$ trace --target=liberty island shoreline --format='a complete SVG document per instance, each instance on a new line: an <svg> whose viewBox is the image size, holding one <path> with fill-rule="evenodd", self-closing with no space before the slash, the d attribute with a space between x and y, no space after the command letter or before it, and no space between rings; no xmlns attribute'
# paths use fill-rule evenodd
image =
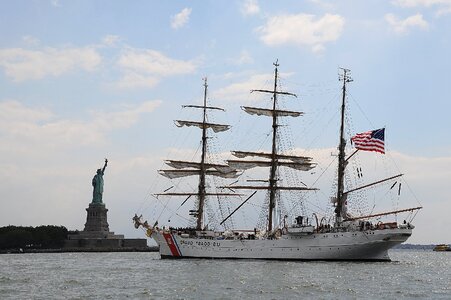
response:
<svg viewBox="0 0 451 300"><path fill-rule="evenodd" d="M152 246L145 248L120 248L122 249L115 248L107 249L109 248L104 249L94 248L81 248L67 249L63 248L55 249L16 249L0 250L0 254L26 254L49 253L80 253L84 252L89 253L115 252L158 252L158 247L154 246Z"/></svg>

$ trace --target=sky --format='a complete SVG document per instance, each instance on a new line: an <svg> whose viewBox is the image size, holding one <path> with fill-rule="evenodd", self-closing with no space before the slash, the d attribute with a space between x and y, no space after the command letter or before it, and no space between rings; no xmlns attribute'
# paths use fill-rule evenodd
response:
<svg viewBox="0 0 451 300"><path fill-rule="evenodd" d="M165 205L172 210L172 225L182 225L181 212L176 210L182 200L157 200L151 195L173 185L158 176L157 170L164 168L163 159L190 159L196 156L200 135L196 128L175 128L173 119L199 119L198 112L180 108L185 104L202 104L204 78L208 78L208 101L211 105L224 107L226 112L213 112L210 121L232 125L232 129L212 139L212 151L224 156L230 150L250 151L265 149L270 125L267 120L244 114L239 105L268 107L270 99L251 93L251 89L272 88L273 64L278 59L281 89L299 95L281 100L281 107L306 112L300 120L288 120L286 130L292 137L283 142L287 149L311 155L318 163L318 173L305 175L305 182L313 186L318 174L333 168L338 140L341 84L337 79L341 66L350 69L354 81L348 84L349 116L347 122L350 134L386 127L386 155L366 153L358 160L367 165L364 172L374 177L393 174L376 171L375 166L392 164L394 172L404 173L402 198L395 195L390 204L396 208L423 206L413 221L415 228L411 243L450 243L451 212L451 122L449 117L451 86L451 0L333 1L320 0L292 1L223 0L199 1L110 1L18 0L1 2L0 18L0 226L64 225L71 230L82 230L86 219L85 209L92 199L91 179L106 157L109 161L105 174L104 201L107 207L110 230L131 237L143 237L143 233L134 229L131 218L136 212L151 222L169 217L159 213ZM324 181L310 202L314 206L327 206L332 184ZM386 187L370 193L368 208L379 203L378 195L388 193Z"/></svg>

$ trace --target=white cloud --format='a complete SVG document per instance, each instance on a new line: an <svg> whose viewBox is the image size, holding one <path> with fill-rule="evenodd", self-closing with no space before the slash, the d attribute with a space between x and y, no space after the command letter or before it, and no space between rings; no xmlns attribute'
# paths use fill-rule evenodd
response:
<svg viewBox="0 0 451 300"><path fill-rule="evenodd" d="M389 24L395 33L400 34L404 34L408 33L410 29L418 28L423 30L427 30L429 28L429 24L424 20L422 15L418 14L414 15L402 20L398 19L395 15L391 14L386 14L385 19Z"/></svg>
<svg viewBox="0 0 451 300"><path fill-rule="evenodd" d="M119 88L151 88L157 85L163 76L164 77L185 74L189 74L195 72L197 65L195 61L187 61L172 59L157 51L153 50L147 50L133 49L129 48L121 55L118 61L118 65L124 70L124 76L115 84Z"/></svg>
<svg viewBox="0 0 451 300"><path fill-rule="evenodd" d="M246 16L251 15L255 15L259 13L260 12L260 8L257 0L246 0L242 3L241 8L241 13Z"/></svg>
<svg viewBox="0 0 451 300"><path fill-rule="evenodd" d="M92 145L103 144L106 138L105 133L117 128L128 128L137 122L141 114L152 112L160 105L161 101L151 101L145 102L136 107L124 106L120 111L112 112L92 112L90 121L57 119L55 115L46 109L40 108L30 108L17 101L6 101L0 102L0 132L3 138L3 142L0 147L0 151L12 152L23 151L33 153L37 151L48 148L57 148L69 146Z"/></svg>
<svg viewBox="0 0 451 300"><path fill-rule="evenodd" d="M17 101L10 100L6 101L0 102L0 124L10 123L15 121L32 122L38 122L47 120L52 118L53 114L48 110L43 108L39 108L35 109L29 108Z"/></svg>
<svg viewBox="0 0 451 300"><path fill-rule="evenodd" d="M436 14L440 16L441 15L443 15L451 13L451 0L395 0L392 2L396 5L403 7L428 7L426 8L433 7L437 7L437 9Z"/></svg>
<svg viewBox="0 0 451 300"><path fill-rule="evenodd" d="M171 27L174 29L178 29L184 26L189 20L190 15L192 10L191 8L184 8L181 12L171 17Z"/></svg>
<svg viewBox="0 0 451 300"><path fill-rule="evenodd" d="M42 50L27 50L19 48L0 49L0 67L3 68L7 76L18 82L28 80L32 80L41 79L47 76L58 76L76 69L81 69L90 72L94 71L99 65L102 59L98 52L92 47L86 47L82 48L64 48L60 49L54 48L46 48Z"/></svg>
<svg viewBox="0 0 451 300"><path fill-rule="evenodd" d="M311 47L312 51L316 52L325 48L324 44L337 40L341 35L344 27L345 19L339 15L325 14L322 18L317 18L313 15L303 14L295 15L279 15L270 18L265 25L256 30L261 34L260 39L266 44L270 46L275 46L287 44L293 44L299 46L307 46Z"/></svg>
<svg viewBox="0 0 451 300"><path fill-rule="evenodd" d="M51 4L56 7L61 7L60 1L58 0L51 0Z"/></svg>
<svg viewBox="0 0 451 300"><path fill-rule="evenodd" d="M222 88L212 91L212 97L216 99L231 101L241 103L248 103L257 102L263 99L265 99L265 95L259 93L251 94L251 90L268 88L269 86L271 89L273 80L274 79L273 74L269 73L270 74L255 74L251 76L246 76L246 80L234 83ZM229 78L234 77L239 77L239 74L226 74L225 76ZM289 76L289 74L280 74L284 76Z"/></svg>
<svg viewBox="0 0 451 300"><path fill-rule="evenodd" d="M416 7L420 6L429 7L436 5L449 6L451 5L451 0L394 0L393 3L399 6L404 7Z"/></svg>
<svg viewBox="0 0 451 300"><path fill-rule="evenodd" d="M93 118L92 125L98 128L107 130L111 130L117 128L129 128L138 121L140 116L145 113L150 113L154 111L161 103L161 101L148 101L144 102L137 106L124 105L120 111L112 112L93 112L92 114Z"/></svg>
<svg viewBox="0 0 451 300"><path fill-rule="evenodd" d="M311 2L315 4L320 6L322 8L326 10L331 10L335 8L335 5L326 1L322 0L308 0Z"/></svg>
<svg viewBox="0 0 451 300"><path fill-rule="evenodd" d="M117 44L121 39L119 36L115 35L107 35L102 39L102 43L106 45L107 46L113 46Z"/></svg>
<svg viewBox="0 0 451 300"><path fill-rule="evenodd" d="M158 75L163 76L167 76L193 73L196 69L196 64L192 61L187 61L172 59L157 51L153 50L147 50L129 49L121 55L118 62L119 66L123 67L124 69L141 73Z"/></svg>
<svg viewBox="0 0 451 300"><path fill-rule="evenodd" d="M259 74L251 76L248 80L231 84L223 88L221 88L212 92L212 96L216 99L232 101L243 103L252 101L249 95L251 90L264 86L268 81L272 79L272 74Z"/></svg>
<svg viewBox="0 0 451 300"><path fill-rule="evenodd" d="M232 64L239 65L250 64L254 62L253 58L247 50L242 50L238 58L230 59L230 61Z"/></svg>
<svg viewBox="0 0 451 300"><path fill-rule="evenodd" d="M40 40L34 37L30 36L23 36L22 39L26 45L31 46L35 46L39 45L40 41Z"/></svg>
<svg viewBox="0 0 451 300"><path fill-rule="evenodd" d="M153 76L142 75L142 74L131 72L126 72L121 79L117 82L114 84L119 88L123 89L140 88L152 88L158 84L159 83L159 79Z"/></svg>

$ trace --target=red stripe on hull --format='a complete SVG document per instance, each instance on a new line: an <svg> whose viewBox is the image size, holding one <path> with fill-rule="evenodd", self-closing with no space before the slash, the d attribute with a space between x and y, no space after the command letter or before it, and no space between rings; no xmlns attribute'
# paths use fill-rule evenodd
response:
<svg viewBox="0 0 451 300"><path fill-rule="evenodd" d="M163 235L166 241L173 256L177 257L181 255L180 254L176 246L174 241L173 240L172 235L168 233L163 233Z"/></svg>

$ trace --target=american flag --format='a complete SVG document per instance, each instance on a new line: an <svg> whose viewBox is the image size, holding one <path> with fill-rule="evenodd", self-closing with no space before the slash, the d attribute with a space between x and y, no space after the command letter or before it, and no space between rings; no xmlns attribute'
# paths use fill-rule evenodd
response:
<svg viewBox="0 0 451 300"><path fill-rule="evenodd" d="M381 128L383 129L379 129L357 134L350 139L354 144L356 149L366 151L371 151L378 152L383 154L385 153L384 144L385 128Z"/></svg>

